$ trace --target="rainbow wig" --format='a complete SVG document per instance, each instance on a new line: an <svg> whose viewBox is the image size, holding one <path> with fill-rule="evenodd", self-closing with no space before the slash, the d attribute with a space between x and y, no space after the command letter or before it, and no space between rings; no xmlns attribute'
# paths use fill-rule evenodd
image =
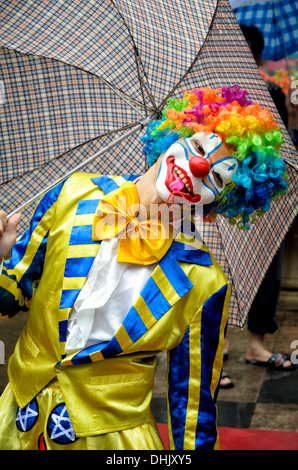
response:
<svg viewBox="0 0 298 470"><path fill-rule="evenodd" d="M286 166L279 152L282 142L281 132L268 109L264 109L258 104L247 99L248 92L240 89L238 84L230 88L226 87L215 89L207 88L197 89L185 93L182 100L170 98L162 114L162 120L150 122L146 135L141 139L145 144L143 151L146 155L148 165L152 166L163 153L176 141L182 137L187 137L198 132L213 132L220 136L224 143L232 148L233 156L240 162L238 170L233 176L233 180L214 203L204 206L204 220L211 222L220 214L228 218L232 225L236 224L239 229L249 229L251 223L255 223L257 216L261 216L270 209L270 203L280 195L285 195L287 188Z"/></svg>

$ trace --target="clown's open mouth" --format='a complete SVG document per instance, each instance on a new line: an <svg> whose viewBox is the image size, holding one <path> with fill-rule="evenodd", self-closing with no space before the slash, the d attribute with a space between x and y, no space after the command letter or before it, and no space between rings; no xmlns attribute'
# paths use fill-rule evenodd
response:
<svg viewBox="0 0 298 470"><path fill-rule="evenodd" d="M201 197L200 195L195 195L193 192L193 188L192 181L184 170L175 164L175 156L169 156L166 161L167 167L167 173L165 182L167 189L171 192L179 192L183 193L184 198L188 200L188 201L192 203L196 203L200 201Z"/></svg>

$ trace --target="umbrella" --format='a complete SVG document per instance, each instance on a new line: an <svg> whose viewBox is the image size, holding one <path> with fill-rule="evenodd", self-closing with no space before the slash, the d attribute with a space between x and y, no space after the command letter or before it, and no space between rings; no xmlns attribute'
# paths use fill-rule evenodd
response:
<svg viewBox="0 0 298 470"><path fill-rule="evenodd" d="M262 32L265 45L263 55L263 60L278 60L298 51L298 0L229 0L234 11L236 17L239 23L246 26L255 26Z"/></svg>
<svg viewBox="0 0 298 470"><path fill-rule="evenodd" d="M34 170L41 167L44 173L53 172L63 175L88 155L94 154L98 147L103 148L129 128L137 130L147 122L146 118L159 108L190 67L205 40L215 11L216 2L203 9L194 4L183 8L176 1L169 17L169 5L160 1L156 2L157 10L152 12L152 2L117 2L109 1L83 2L67 0L58 2L53 0L42 2L2 1L2 19L0 31L5 99L3 126L3 157L7 163L1 167L1 184L21 175L31 173L28 189L32 189L32 177L47 179L40 171L36 174ZM100 171L127 171L129 166L124 159L116 158L117 150L113 150L105 159ZM134 148L130 148L131 162L141 151L141 142ZM131 165L131 169L140 171L140 159ZM166 61L159 55L162 50L170 51ZM181 37L176 34L177 28L181 28ZM20 194L18 199L23 200L25 194ZM195 21L200 21L199 29ZM63 159L56 160L63 154Z"/></svg>
<svg viewBox="0 0 298 470"><path fill-rule="evenodd" d="M129 0L95 0L91 2L72 0L34 2L17 0L2 3L2 20L0 28L4 90L3 121L3 148L1 171L1 205L10 212L52 183L83 163L86 172L121 174L143 173L144 167L140 137L145 133L147 120L161 111L168 96L181 97L184 90L208 86L213 87L239 85L249 91L251 99L269 107L282 129L284 137L283 155L287 163L289 179L289 195L273 206L272 211L247 233L239 233L224 220L204 226L204 240L221 264L231 283L230 324L243 325L254 296L274 255L297 213L297 164L296 153L251 55L228 0L187 1L144 0L140 3Z"/></svg>

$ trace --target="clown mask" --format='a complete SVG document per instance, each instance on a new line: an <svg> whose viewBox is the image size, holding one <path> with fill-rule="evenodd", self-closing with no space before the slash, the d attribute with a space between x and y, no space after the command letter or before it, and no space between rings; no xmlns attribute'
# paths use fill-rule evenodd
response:
<svg viewBox="0 0 298 470"><path fill-rule="evenodd" d="M215 134L207 132L196 133L187 138L181 138L176 142L163 154L159 158L157 163L156 180L156 188L159 195L166 202L170 195L174 194L174 203L207 205L215 201L224 190L226 186L232 182L232 175L238 170L238 162L232 155L232 150L225 145L220 137Z"/></svg>

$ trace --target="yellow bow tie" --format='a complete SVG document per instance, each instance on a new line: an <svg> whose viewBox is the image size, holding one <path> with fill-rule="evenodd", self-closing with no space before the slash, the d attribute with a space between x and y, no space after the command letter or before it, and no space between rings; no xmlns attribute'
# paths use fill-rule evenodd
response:
<svg viewBox="0 0 298 470"><path fill-rule="evenodd" d="M134 183L130 182L126 182L118 189L105 196L99 203L93 223L92 240L106 240L117 236L119 240L117 259L118 262L126 262L136 264L148 265L157 262L165 255L172 243L173 239L173 228L171 224L163 222L158 218L140 222L137 218L139 211L139 198L137 189Z"/></svg>

